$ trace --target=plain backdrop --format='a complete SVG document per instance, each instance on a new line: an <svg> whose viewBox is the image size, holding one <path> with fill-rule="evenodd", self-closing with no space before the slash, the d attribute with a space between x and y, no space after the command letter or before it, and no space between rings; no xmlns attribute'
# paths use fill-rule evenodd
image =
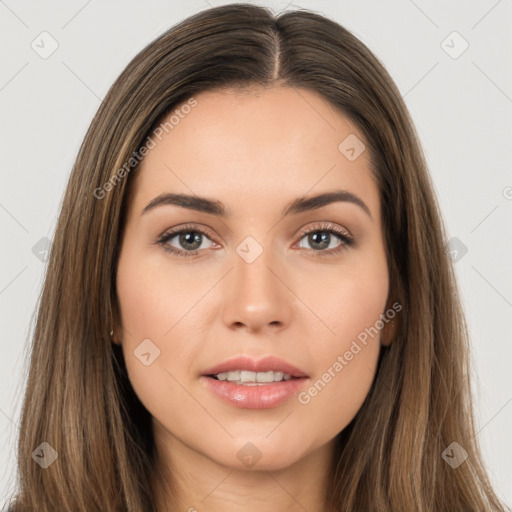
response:
<svg viewBox="0 0 512 512"><path fill-rule="evenodd" d="M511 365L512 269L511 221L512 213L512 66L511 0L428 2L423 0L361 1L252 2L278 10L302 7L327 15L354 33L377 55L398 85L416 125L444 215L471 336L478 437L494 485L507 504L512 503L512 377ZM87 128L108 88L134 55L171 25L200 10L230 2L213 1L125 1L75 0L66 2L1 0L0 5L0 65L1 152L0 229L1 248L0 283L1 330L0 349L0 506L15 484L15 449L28 360L28 334L45 273L45 248L52 238L63 194L75 157ZM52 55L44 55L58 45Z"/></svg>

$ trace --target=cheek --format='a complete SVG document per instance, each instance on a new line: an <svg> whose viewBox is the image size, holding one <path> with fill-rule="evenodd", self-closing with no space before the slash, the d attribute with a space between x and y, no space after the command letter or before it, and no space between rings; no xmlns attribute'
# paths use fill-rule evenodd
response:
<svg viewBox="0 0 512 512"><path fill-rule="evenodd" d="M191 282L189 274L178 271L170 272L163 258L139 256L135 250L120 258L117 275L117 290L122 316L123 328L130 339L141 338L169 339L176 324L187 315L197 301L200 288L200 283Z"/></svg>
<svg viewBox="0 0 512 512"><path fill-rule="evenodd" d="M188 321L188 314L197 300L197 289L181 281L178 273L171 275L167 272L152 258L138 256L137 251L123 253L118 263L117 280L117 289L123 329L122 347L129 379L136 394L153 416L158 417L171 407L185 407L190 400L180 385L193 357L194 344L180 343L176 333L184 329L193 329L195 324ZM186 332L193 340L194 334L190 330Z"/></svg>
<svg viewBox="0 0 512 512"><path fill-rule="evenodd" d="M376 279L369 275L363 277L359 276L346 276L339 282L338 286L330 290L329 294L330 300L326 302L325 310L334 333L332 338L338 349L343 349L352 340L356 338L362 341L366 340L370 343L379 343L380 333L375 330L375 325L382 325L378 321L384 312L387 300L388 290L388 281L385 274Z"/></svg>
<svg viewBox="0 0 512 512"><path fill-rule="evenodd" d="M368 310L363 318L355 317L345 324L338 340L321 346L316 350L314 355L316 372L309 384L297 397L299 406L304 408L303 415L311 424L307 427L312 431L321 432L325 442L344 429L358 413L369 391L372 384L380 350L379 331L372 328L381 311L376 309L375 316L371 318ZM373 332L373 338L367 332ZM364 327L370 324L370 328Z"/></svg>
<svg viewBox="0 0 512 512"><path fill-rule="evenodd" d="M323 422L325 431L333 434L342 430L354 417L362 405L372 384L380 350L380 340L383 314L385 313L389 284L385 258L381 255L371 263L365 262L364 268L344 273L331 280L324 280L321 295L309 292L310 304L314 304L324 323L322 337L317 336L310 347L317 371L308 388L298 397L298 401L309 411L309 417L316 418L317 428Z"/></svg>
<svg viewBox="0 0 512 512"><path fill-rule="evenodd" d="M309 431L317 432L320 439L320 444L331 439L340 432L354 419L361 407L371 387L379 351L379 346L376 344L372 346L358 348L354 345L351 349L340 345L340 349L331 353L324 359L323 372L312 378L309 386L297 396L298 402L303 409L302 415L308 423L307 427ZM347 350L351 355L347 357Z"/></svg>

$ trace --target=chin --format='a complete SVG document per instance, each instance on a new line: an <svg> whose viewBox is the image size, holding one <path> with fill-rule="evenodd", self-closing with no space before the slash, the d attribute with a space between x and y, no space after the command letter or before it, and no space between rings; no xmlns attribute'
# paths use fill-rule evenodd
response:
<svg viewBox="0 0 512 512"><path fill-rule="evenodd" d="M299 439L295 440L281 436L276 436L272 441L270 438L273 434L266 438L268 432L259 436L244 436L235 440L231 440L229 445L224 444L221 453L212 454L212 459L218 463L235 470L260 471L277 471L285 469L295 464L307 455L304 448L307 442Z"/></svg>

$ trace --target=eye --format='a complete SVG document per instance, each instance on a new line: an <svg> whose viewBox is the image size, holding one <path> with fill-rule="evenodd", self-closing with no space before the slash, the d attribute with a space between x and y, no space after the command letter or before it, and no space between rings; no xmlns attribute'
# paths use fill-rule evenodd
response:
<svg viewBox="0 0 512 512"><path fill-rule="evenodd" d="M200 249L207 249L203 245L204 237L209 238L207 232L194 226L184 226L178 230L164 233L157 241L167 252L180 257L187 257L196 255ZM169 243L175 238L177 242L184 249L177 248Z"/></svg>
<svg viewBox="0 0 512 512"><path fill-rule="evenodd" d="M334 255L356 244L354 239L343 229L331 223L326 222L305 230L301 231L299 244L302 239L306 237L306 241L311 245L315 256L329 256ZM193 225L188 225L180 228L163 234L156 242L166 251L179 257L189 257L197 255L203 249L210 248L203 246L204 238L210 240L209 233L204 230ZM338 245L333 248L329 248L333 239L332 235L340 241ZM171 244L174 239L181 248ZM214 241L212 245L217 245Z"/></svg>
<svg viewBox="0 0 512 512"><path fill-rule="evenodd" d="M306 238L306 242L312 246L312 250L316 253L314 256L330 256L338 254L340 251L345 250L349 247L354 246L355 242L348 232L337 226L331 223L325 223L303 231L300 233L301 239ZM339 244L333 248L329 248L333 240L333 235L340 240ZM327 248L330 250L323 250Z"/></svg>

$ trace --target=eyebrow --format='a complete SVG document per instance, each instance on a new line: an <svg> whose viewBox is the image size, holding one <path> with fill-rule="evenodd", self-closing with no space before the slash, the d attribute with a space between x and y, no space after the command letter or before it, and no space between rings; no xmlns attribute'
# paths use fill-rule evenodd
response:
<svg viewBox="0 0 512 512"><path fill-rule="evenodd" d="M231 216L232 212L222 202L203 197L192 195L173 193L166 193L160 195L155 198L142 210L141 215L159 206L168 205L172 205L213 215L224 218ZM335 190L337 191L326 192L313 196L297 198L287 205L282 212L283 217L321 208L322 207L337 202L346 202L354 204L358 206L372 219L370 210L363 200L356 195L346 190Z"/></svg>

